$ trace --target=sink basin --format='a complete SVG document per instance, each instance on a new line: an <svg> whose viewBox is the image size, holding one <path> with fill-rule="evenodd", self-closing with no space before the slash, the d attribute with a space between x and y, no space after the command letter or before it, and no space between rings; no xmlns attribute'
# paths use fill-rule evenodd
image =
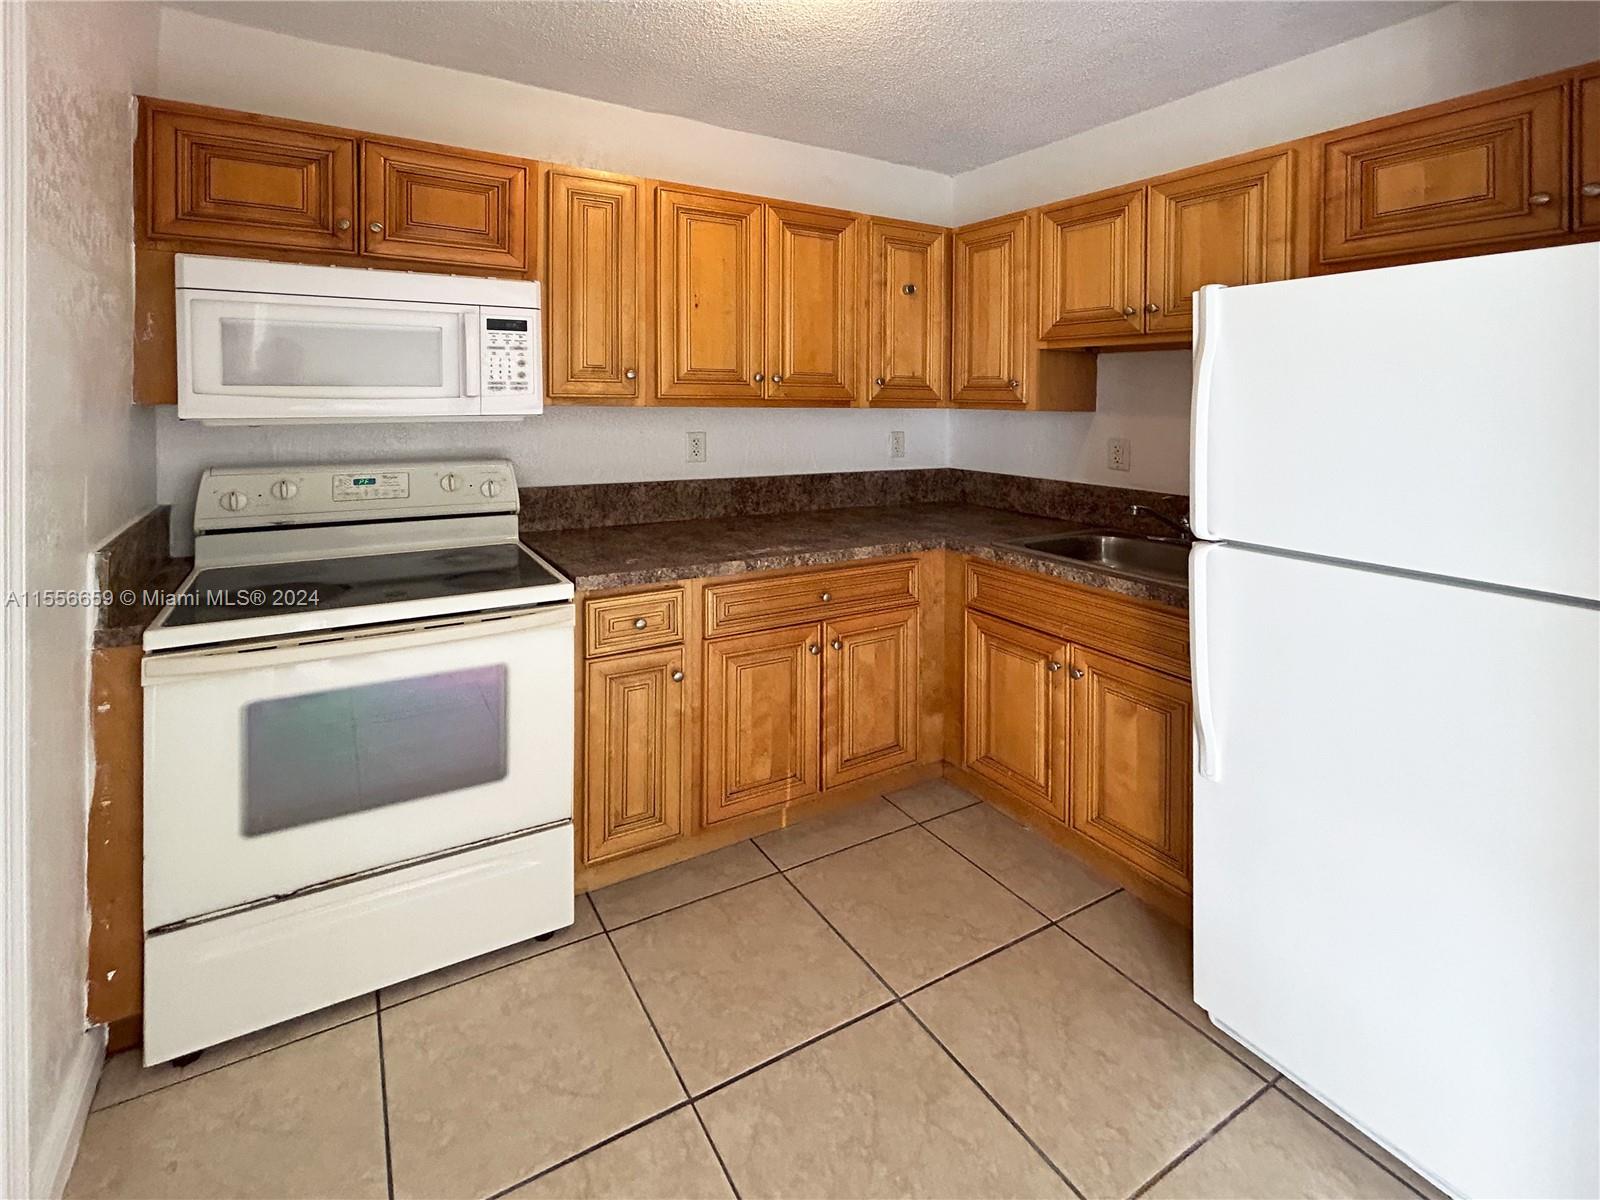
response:
<svg viewBox="0 0 1600 1200"><path fill-rule="evenodd" d="M1046 556L1089 565L1122 574L1186 586L1188 545L1175 540L1155 539L1098 531L1086 531L1025 539L1012 544L1020 548Z"/></svg>

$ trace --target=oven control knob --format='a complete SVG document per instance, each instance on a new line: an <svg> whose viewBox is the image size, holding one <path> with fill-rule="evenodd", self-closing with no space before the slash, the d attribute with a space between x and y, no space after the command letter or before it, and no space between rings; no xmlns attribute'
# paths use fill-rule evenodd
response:
<svg viewBox="0 0 1600 1200"><path fill-rule="evenodd" d="M249 503L249 497L240 491L234 490L225 493L221 496L219 502L222 508L231 512L239 512L246 508Z"/></svg>
<svg viewBox="0 0 1600 1200"><path fill-rule="evenodd" d="M481 493L487 498L493 499L499 495L502 489L502 484L498 480L488 479L483 482L480 486Z"/></svg>
<svg viewBox="0 0 1600 1200"><path fill-rule="evenodd" d="M277 499L285 501L293 499L298 493L298 486L295 482L286 479L275 482L270 489L272 496Z"/></svg>
<svg viewBox="0 0 1600 1200"><path fill-rule="evenodd" d="M454 492L460 487L461 481L459 477L453 473L447 473L440 478L440 487L447 492Z"/></svg>

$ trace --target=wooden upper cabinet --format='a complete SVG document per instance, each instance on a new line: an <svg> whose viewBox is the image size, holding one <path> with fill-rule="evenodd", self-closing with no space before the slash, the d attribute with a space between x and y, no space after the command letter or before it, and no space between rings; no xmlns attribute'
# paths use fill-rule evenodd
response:
<svg viewBox="0 0 1600 1200"><path fill-rule="evenodd" d="M1070 693L1064 668L1071 648L1062 641L968 609L965 630L965 677L964 766L1060 821L1066 821L1069 784L1068 746Z"/></svg>
<svg viewBox="0 0 1600 1200"><path fill-rule="evenodd" d="M1188 683L1112 656L1074 647L1071 660L1073 679L1072 755L1075 773L1072 790L1071 825L1079 833L1182 893L1190 892L1191 802L1190 758L1191 690Z"/></svg>
<svg viewBox="0 0 1600 1200"><path fill-rule="evenodd" d="M1291 271L1292 151L1286 150L1267 156L1165 178L1148 186L1146 330L1151 333L1187 332L1192 325L1194 291L1208 284L1243 285L1287 279Z"/></svg>
<svg viewBox="0 0 1600 1200"><path fill-rule="evenodd" d="M859 220L852 214L782 205L767 205L766 210L766 396L769 400L811 404L850 404L856 399L859 382Z"/></svg>
<svg viewBox="0 0 1600 1200"><path fill-rule="evenodd" d="M1600 67L1580 74L1574 81L1575 149L1574 161L1575 167L1574 193L1575 201L1574 226L1580 230L1600 230Z"/></svg>
<svg viewBox="0 0 1600 1200"><path fill-rule="evenodd" d="M521 271L528 269L529 164L511 159L369 139L362 142L363 253L375 257Z"/></svg>
<svg viewBox="0 0 1600 1200"><path fill-rule="evenodd" d="M145 127L147 231L150 237L218 241L259 246L347 253L356 251L356 139L307 125L145 101Z"/></svg>
<svg viewBox="0 0 1600 1200"><path fill-rule="evenodd" d="M1321 210L1319 263L1338 266L1388 258L1425 257L1480 250L1487 245L1560 234L1567 224L1568 136L1568 90L1560 84L1480 103L1437 105L1414 114L1384 118L1315 140L1313 150L1320 179Z"/></svg>
<svg viewBox="0 0 1600 1200"><path fill-rule="evenodd" d="M632 401L641 397L641 361L645 308L640 288L644 267L643 233L649 214L641 222L642 183L638 180L554 170L549 175L548 236L546 305L548 394L555 398Z"/></svg>
<svg viewBox="0 0 1600 1200"><path fill-rule="evenodd" d="M765 395L763 360L764 306L763 277L763 204L758 200L663 188L657 191L656 250L657 301L656 318L658 394L664 399L686 401L758 401Z"/></svg>
<svg viewBox="0 0 1600 1200"><path fill-rule="evenodd" d="M1106 196L1060 204L1041 211L1038 261L1039 338L1054 339L1143 333L1145 320L1145 189L1139 188Z"/></svg>
<svg viewBox="0 0 1600 1200"><path fill-rule="evenodd" d="M832 620L823 625L822 730L822 787L830 788L915 762L917 756L920 707L918 636L919 609L912 607L893 611Z"/></svg>
<svg viewBox="0 0 1600 1200"><path fill-rule="evenodd" d="M680 647L595 660L587 663L584 699L584 861L591 864L675 839L681 833L684 790L686 712L683 651Z"/></svg>
<svg viewBox="0 0 1600 1200"><path fill-rule="evenodd" d="M814 624L707 641L704 707L705 739L702 821L707 825L814 795L820 790L820 694L821 628Z"/></svg>
<svg viewBox="0 0 1600 1200"><path fill-rule="evenodd" d="M868 337L867 363L869 403L887 405L938 405L947 400L947 231L930 227L871 218L867 229Z"/></svg>
<svg viewBox="0 0 1600 1200"><path fill-rule="evenodd" d="M1018 214L960 229L952 235L952 399L962 405L1021 408L1026 406L1027 362L1032 337L1030 292L1028 286L1029 214Z"/></svg>

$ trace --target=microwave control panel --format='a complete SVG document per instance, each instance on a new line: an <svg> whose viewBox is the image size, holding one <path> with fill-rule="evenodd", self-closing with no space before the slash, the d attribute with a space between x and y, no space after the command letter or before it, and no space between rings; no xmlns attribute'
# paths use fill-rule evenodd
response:
<svg viewBox="0 0 1600 1200"><path fill-rule="evenodd" d="M486 396L501 396L532 392L535 367L533 348L535 314L510 315L510 310L484 311L482 336L482 356L483 388Z"/></svg>

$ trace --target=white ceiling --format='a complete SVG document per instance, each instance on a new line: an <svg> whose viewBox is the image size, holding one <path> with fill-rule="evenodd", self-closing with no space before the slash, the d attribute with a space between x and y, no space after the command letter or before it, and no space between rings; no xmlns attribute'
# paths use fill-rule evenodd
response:
<svg viewBox="0 0 1600 1200"><path fill-rule="evenodd" d="M1359 2L988 0L493 0L463 3L434 0L184 0L176 6L233 22L495 77L954 175L1407 19L1438 5L1431 3Z"/></svg>

